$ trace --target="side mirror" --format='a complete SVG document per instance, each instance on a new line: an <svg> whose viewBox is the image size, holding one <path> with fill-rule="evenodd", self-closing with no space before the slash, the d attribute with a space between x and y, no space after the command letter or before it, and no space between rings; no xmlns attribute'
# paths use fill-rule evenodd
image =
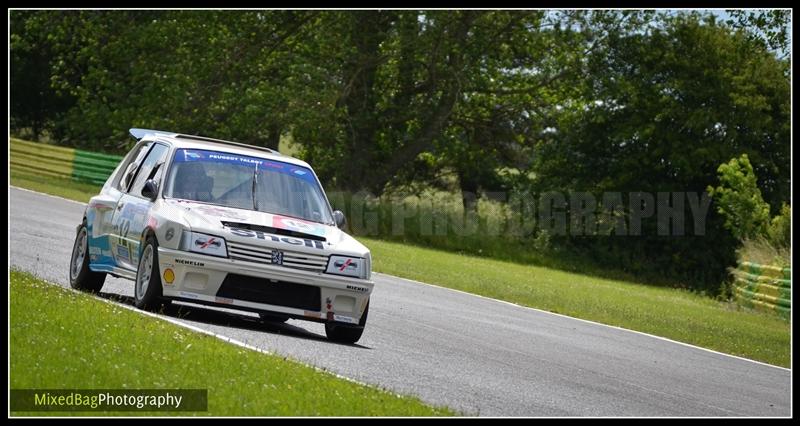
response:
<svg viewBox="0 0 800 426"><path fill-rule="evenodd" d="M158 185L155 180L151 179L146 181L141 191L141 195L153 201L156 199L158 192Z"/></svg>
<svg viewBox="0 0 800 426"><path fill-rule="evenodd" d="M346 220L345 216L343 212L339 210L335 210L333 213L333 217L335 221L337 227L341 229L342 228L346 225Z"/></svg>

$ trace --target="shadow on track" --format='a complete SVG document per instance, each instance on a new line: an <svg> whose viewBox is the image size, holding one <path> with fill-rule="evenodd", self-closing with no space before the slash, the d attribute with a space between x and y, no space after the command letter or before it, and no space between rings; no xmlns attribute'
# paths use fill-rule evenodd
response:
<svg viewBox="0 0 800 426"><path fill-rule="evenodd" d="M240 311L232 312L217 310L212 307L189 305L181 303L173 303L161 307L157 314L181 320L253 331L265 332L303 339L321 341L331 344L348 346L363 349L372 349L358 344L349 344L330 341L323 335L317 334L292 324L262 320L257 317L249 316ZM94 294L98 297L134 307L134 299L130 296L125 296L115 293L102 292Z"/></svg>

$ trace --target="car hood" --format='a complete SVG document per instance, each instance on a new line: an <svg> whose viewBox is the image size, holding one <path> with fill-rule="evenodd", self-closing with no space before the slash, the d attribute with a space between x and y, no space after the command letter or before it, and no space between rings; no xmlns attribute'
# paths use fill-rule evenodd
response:
<svg viewBox="0 0 800 426"><path fill-rule="evenodd" d="M166 204L181 211L184 221L190 226L192 231L222 236L228 240L268 246L274 246L271 242L277 238L284 238L300 240L308 240L313 242L293 247L296 251L306 251L319 254L321 249L325 254L335 253L361 257L365 257L369 250L349 235L334 226L281 215L183 200L165 200ZM264 238L265 234L274 238Z"/></svg>

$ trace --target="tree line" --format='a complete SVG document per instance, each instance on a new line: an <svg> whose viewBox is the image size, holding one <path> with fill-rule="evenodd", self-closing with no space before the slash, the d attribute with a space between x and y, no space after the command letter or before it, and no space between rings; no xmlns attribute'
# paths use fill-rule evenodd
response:
<svg viewBox="0 0 800 426"><path fill-rule="evenodd" d="M476 198L495 192L535 195L544 191L633 192L698 191L717 184L716 167L745 153L750 158L764 199L775 214L789 198L790 154L790 66L787 11L728 11L724 16L702 12L585 10L329 11L22 11L11 11L11 130L36 139L46 134L57 143L85 149L121 153L130 146L127 128L144 127L211 136L275 148L283 137L294 141L328 187L379 194L425 186L464 193L464 210L476 209ZM635 239L566 237L559 242L625 268L665 268L692 282L719 283L738 243L716 210L711 209L706 237L664 239L654 235Z"/></svg>

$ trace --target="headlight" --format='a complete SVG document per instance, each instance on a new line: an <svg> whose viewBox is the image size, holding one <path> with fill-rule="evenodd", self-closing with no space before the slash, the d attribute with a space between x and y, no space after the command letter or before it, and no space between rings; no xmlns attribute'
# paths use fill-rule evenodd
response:
<svg viewBox="0 0 800 426"><path fill-rule="evenodd" d="M326 273L361 278L366 278L367 265L365 259L361 258L334 255L330 257L326 271Z"/></svg>
<svg viewBox="0 0 800 426"><path fill-rule="evenodd" d="M179 249L208 255L223 257L227 257L226 239L220 237L194 232L185 232L182 233L181 242Z"/></svg>

